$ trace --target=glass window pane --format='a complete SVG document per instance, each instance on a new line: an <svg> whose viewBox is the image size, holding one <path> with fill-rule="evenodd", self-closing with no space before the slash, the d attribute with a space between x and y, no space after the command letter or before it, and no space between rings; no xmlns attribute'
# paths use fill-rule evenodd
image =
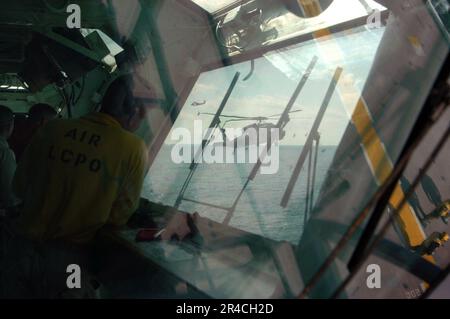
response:
<svg viewBox="0 0 450 319"><path fill-rule="evenodd" d="M189 163L176 164L170 156L178 142L170 139L174 131L181 128L186 129L194 136L197 122L205 130L216 112L228 86L236 72L243 74L223 111L221 119L225 129L242 129L251 125L275 125L313 57L318 56L319 60L292 109L289 121L284 128L285 135L279 143L279 154L272 154L271 163L274 172L267 174L260 174L249 184L232 215L229 225L276 240L285 240L295 243L299 241L305 219L307 164L303 170L293 192L293 199L286 208L280 207L280 200L321 106L326 92L337 67L343 68L345 76L354 78L359 95L366 81L378 45L383 34L383 29L369 30L363 27L335 35L334 39L318 44L312 41L270 53L254 61L254 72L247 81L241 80L248 74L251 67L250 61L206 72L200 76L147 177L143 196L166 205L174 205L189 170ZM196 201L205 201L216 206L231 207L255 163L224 163L220 164L200 164L184 196ZM352 110L346 108L336 92L332 97L319 127L320 140L317 159L317 172L314 185L315 195L319 193L326 174L349 121ZM196 211L218 222L222 222L228 214L226 210L184 201L179 209L191 212ZM224 140L220 130L215 130L215 139L210 143L216 143L215 151L225 153L229 148L221 146ZM254 117L268 117L260 121ZM191 143L197 145L202 142L197 140ZM331 51L337 53L330 56L326 54ZM225 136L231 141L235 136Z"/></svg>

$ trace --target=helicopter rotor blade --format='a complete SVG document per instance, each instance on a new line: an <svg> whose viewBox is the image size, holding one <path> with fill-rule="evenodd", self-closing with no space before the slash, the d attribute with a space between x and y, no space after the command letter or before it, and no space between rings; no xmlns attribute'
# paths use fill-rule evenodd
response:
<svg viewBox="0 0 450 319"><path fill-rule="evenodd" d="M227 115L221 115L219 116L225 118L229 118L244 119L253 119L254 117L241 116ZM202 112L198 112L197 115L209 115L214 116L215 114L216 113Z"/></svg>
<svg viewBox="0 0 450 319"><path fill-rule="evenodd" d="M229 122L233 122L248 121L253 121L253 119L229 119L231 120L227 120L223 123L225 124Z"/></svg>
<svg viewBox="0 0 450 319"><path fill-rule="evenodd" d="M242 120L250 120L263 121L268 119L268 117L262 116L244 116L226 115L220 115L220 117L235 119ZM207 115L216 115L213 113L200 112L196 114L199 115L203 114Z"/></svg>
<svg viewBox="0 0 450 319"><path fill-rule="evenodd" d="M233 119L240 120L245 121L243 120L248 120L263 121L268 120L272 118L281 116L283 114L272 114L274 115L266 116L256 116L258 117L252 116L247 116L227 115L220 115L220 117ZM198 111L197 116L202 115L207 115L214 116L215 114L216 113L204 112L199 112ZM300 108L299 110L295 110L288 113L294 113L303 111Z"/></svg>
<svg viewBox="0 0 450 319"><path fill-rule="evenodd" d="M197 116L202 115L209 115L214 116L215 114L214 113L204 112L199 112L198 111Z"/></svg>

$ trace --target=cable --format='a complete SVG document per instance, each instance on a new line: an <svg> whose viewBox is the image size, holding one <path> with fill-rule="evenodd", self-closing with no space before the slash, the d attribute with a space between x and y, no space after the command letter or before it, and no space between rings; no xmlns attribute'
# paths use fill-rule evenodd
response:
<svg viewBox="0 0 450 319"><path fill-rule="evenodd" d="M77 98L74 102L74 105L76 105L79 101L81 97L84 90L85 84L85 75L83 75L82 80L82 82L79 94Z"/></svg>
<svg viewBox="0 0 450 319"><path fill-rule="evenodd" d="M243 81L247 81L253 74L255 70L255 61L253 58L251 61L251 68L248 74L249 75L246 75L243 79Z"/></svg>
<svg viewBox="0 0 450 319"><path fill-rule="evenodd" d="M59 92L62 97L62 101L65 105L67 108L68 117L71 118L72 116L71 108L69 104L69 102L67 96L63 87L60 87L56 86L58 92Z"/></svg>

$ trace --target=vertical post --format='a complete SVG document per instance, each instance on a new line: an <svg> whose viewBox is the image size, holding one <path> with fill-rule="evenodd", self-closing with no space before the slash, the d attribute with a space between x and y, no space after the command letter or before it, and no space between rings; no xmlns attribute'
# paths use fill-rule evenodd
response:
<svg viewBox="0 0 450 319"><path fill-rule="evenodd" d="M339 67L336 70L328 89L322 104L306 142L292 174L287 187L284 194L280 205L285 208L286 207L292 193L294 187L297 181L301 170L308 154L311 148L319 127L323 118L325 112L330 102L336 87L338 81L342 73L343 69Z"/></svg>
<svg viewBox="0 0 450 319"><path fill-rule="evenodd" d="M318 56L314 56L298 85L290 99L287 105L276 126L278 128L284 127L287 122L289 118L289 114L294 104L307 81L310 75L318 60ZM258 171L262 164L262 158L258 158L258 160L253 169L249 177L251 181L254 179ZM268 144L262 153L261 157L264 157L270 150L272 144Z"/></svg>

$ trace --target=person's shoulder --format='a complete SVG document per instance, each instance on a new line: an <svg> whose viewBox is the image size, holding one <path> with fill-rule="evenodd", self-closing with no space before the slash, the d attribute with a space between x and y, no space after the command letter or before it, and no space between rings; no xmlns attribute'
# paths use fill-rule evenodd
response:
<svg viewBox="0 0 450 319"><path fill-rule="evenodd" d="M74 123L75 122L79 121L79 119L65 119L57 118L59 119L54 119L49 121L44 125L41 128L45 130L56 130L67 127Z"/></svg>

